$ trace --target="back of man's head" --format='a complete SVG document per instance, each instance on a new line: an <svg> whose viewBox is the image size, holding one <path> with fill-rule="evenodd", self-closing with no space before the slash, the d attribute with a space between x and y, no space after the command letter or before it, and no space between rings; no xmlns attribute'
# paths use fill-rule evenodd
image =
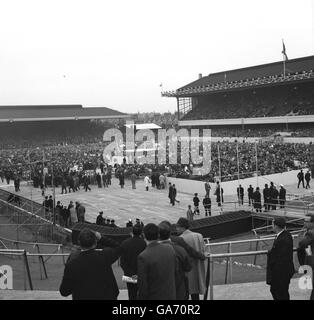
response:
<svg viewBox="0 0 314 320"><path fill-rule="evenodd" d="M133 226L132 232L134 236L140 236L142 234L143 230L140 224L137 224Z"/></svg>
<svg viewBox="0 0 314 320"><path fill-rule="evenodd" d="M171 225L168 221L164 221L160 223L158 227L159 227L159 239L162 240L168 240L170 238L171 230Z"/></svg>
<svg viewBox="0 0 314 320"><path fill-rule="evenodd" d="M281 217L278 217L274 219L274 225L281 229L284 229L286 226L286 222L285 218Z"/></svg>
<svg viewBox="0 0 314 320"><path fill-rule="evenodd" d="M95 233L92 230L84 228L81 232L80 232L78 240L80 245L82 249L90 249L97 245L96 244L97 241Z"/></svg>
<svg viewBox="0 0 314 320"><path fill-rule="evenodd" d="M145 238L147 241L151 241L158 240L159 234L159 230L158 226L152 223L150 223L146 225L143 230Z"/></svg>

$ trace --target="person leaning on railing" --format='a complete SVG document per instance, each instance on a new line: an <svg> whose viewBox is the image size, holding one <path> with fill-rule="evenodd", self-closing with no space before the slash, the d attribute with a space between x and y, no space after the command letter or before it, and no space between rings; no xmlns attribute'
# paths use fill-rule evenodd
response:
<svg viewBox="0 0 314 320"><path fill-rule="evenodd" d="M112 268L112 264L119 258L123 251L119 244L108 238L101 237L99 233L88 229L84 229L80 232L79 241L81 249L71 254L67 260L61 285L59 290L62 296L67 296L72 295L73 300L116 300L119 294L119 290ZM98 244L102 239L105 243L105 247L103 250L97 251L96 250Z"/></svg>
<svg viewBox="0 0 314 320"><path fill-rule="evenodd" d="M313 275L314 267L314 216L306 216L304 222L305 227L307 231L306 232L303 238L300 240L297 251L298 259L301 266L306 265L310 266L312 269L312 292L310 298L310 300L314 300L314 279Z"/></svg>

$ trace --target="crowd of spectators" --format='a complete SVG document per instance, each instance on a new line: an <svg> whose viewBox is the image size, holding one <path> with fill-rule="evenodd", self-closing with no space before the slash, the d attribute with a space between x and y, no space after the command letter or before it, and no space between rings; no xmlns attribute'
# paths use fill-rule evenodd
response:
<svg viewBox="0 0 314 320"><path fill-rule="evenodd" d="M283 86L260 88L230 92L217 93L198 97L198 102L195 108L185 115L183 120L216 119L242 118L261 117L286 116L306 115L313 114L314 98L314 93L312 89L313 83L304 83L302 84L294 84Z"/></svg>

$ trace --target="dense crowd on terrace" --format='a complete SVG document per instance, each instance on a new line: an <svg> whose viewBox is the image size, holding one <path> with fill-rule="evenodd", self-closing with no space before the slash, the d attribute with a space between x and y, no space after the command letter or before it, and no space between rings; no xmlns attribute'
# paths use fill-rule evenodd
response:
<svg viewBox="0 0 314 320"><path fill-rule="evenodd" d="M287 116L305 115L314 114L314 95L312 83L305 83L305 84L260 88L239 91L218 93L198 97L198 104L189 113L185 115L184 120L215 119L243 118L262 117Z"/></svg>
<svg viewBox="0 0 314 320"><path fill-rule="evenodd" d="M239 171L241 178L250 177L256 173L256 146L259 174L263 175L283 172L307 166L311 162L312 144L285 144L268 141L259 142L257 145L239 140L239 142L221 141L219 144L221 168L221 173L219 172L218 151L218 143L212 141L211 154L212 161L210 174L202 177L198 176L192 177L192 166L185 164L181 164L181 153L190 153L191 150L184 150L184 144L178 145L178 164L164 165L133 164L128 165L126 161L121 167L116 164L114 169L103 160L103 152L106 144L102 143L44 146L33 149L29 148L2 149L0 153L1 157L0 164L0 177L13 179L17 172L22 179L33 179L35 186L42 180L43 161L48 170L45 180L47 184L51 181L52 169L54 174L55 184L61 185L63 178L68 179L72 172L87 172L92 182L96 180L96 169L105 170L110 167L113 173L120 170L128 177L134 172L140 177L153 171L160 172L173 176L200 179L210 179L213 183L214 177L223 176L222 181L237 179L238 169L237 165L239 161ZM237 144L238 148L239 159L237 159ZM82 178L79 174L79 178L82 183Z"/></svg>

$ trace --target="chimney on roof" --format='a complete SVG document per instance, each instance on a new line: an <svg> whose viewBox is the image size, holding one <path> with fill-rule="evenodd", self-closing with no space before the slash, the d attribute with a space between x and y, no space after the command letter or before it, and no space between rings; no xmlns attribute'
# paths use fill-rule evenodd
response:
<svg viewBox="0 0 314 320"><path fill-rule="evenodd" d="M202 73L198 73L200 74L198 76L200 80L202 77Z"/></svg>

